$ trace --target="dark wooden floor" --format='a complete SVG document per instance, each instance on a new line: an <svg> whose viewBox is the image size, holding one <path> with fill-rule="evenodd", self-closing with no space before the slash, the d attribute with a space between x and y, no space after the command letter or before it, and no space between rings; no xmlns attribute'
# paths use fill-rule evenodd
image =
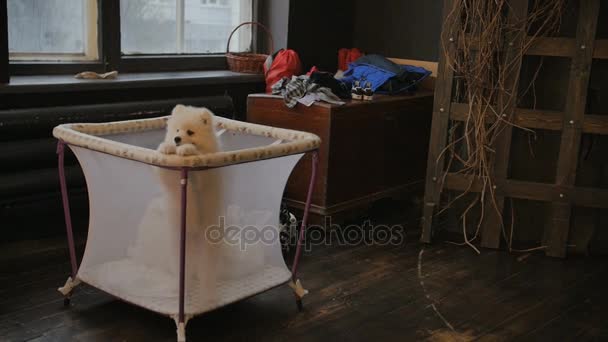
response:
<svg viewBox="0 0 608 342"><path fill-rule="evenodd" d="M282 287L193 319L188 325L188 341L387 341L534 340L556 341L608 339L608 264L605 258L572 257L566 260L549 259L541 254L510 255L504 252L483 251L479 257L469 249L440 242L424 247L413 240L399 246L317 247L303 258L300 278L311 293L304 300L305 310L298 314L290 288ZM175 325L170 319L127 304L86 286L74 295L71 307L64 308L57 287L64 283L68 271L67 254L60 239L19 246L2 246L0 261L0 341L175 341ZM15 259L13 250L37 251Z"/></svg>

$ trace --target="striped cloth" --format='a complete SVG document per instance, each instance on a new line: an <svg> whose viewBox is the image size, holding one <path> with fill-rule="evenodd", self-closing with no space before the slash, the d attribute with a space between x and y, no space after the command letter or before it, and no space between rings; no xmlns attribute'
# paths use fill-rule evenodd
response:
<svg viewBox="0 0 608 342"><path fill-rule="evenodd" d="M340 101L340 98L333 94L329 88L322 87L318 84L311 82L308 75L303 75L299 76L292 76L292 79L286 77L275 83L272 87L272 95L282 95L285 103L288 108L292 108L296 106L299 101L308 94L315 94L316 99L335 104L344 104L344 102Z"/></svg>

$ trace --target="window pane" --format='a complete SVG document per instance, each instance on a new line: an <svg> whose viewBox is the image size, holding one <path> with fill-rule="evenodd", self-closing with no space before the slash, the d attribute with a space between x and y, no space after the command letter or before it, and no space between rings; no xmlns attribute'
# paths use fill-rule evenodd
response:
<svg viewBox="0 0 608 342"><path fill-rule="evenodd" d="M122 52L126 54L169 54L192 53L225 53L227 40L232 29L242 22L251 20L252 14L252 0L121 0L121 40ZM251 27L246 27L236 33L232 41L231 51L243 51L248 49L251 41ZM178 3L183 4L183 17L178 11ZM183 33L178 37L178 27L183 27Z"/></svg>
<svg viewBox="0 0 608 342"><path fill-rule="evenodd" d="M85 54L85 0L8 0L8 15L9 49L10 53L34 53L57 54L62 53Z"/></svg>
<svg viewBox="0 0 608 342"><path fill-rule="evenodd" d="M121 40L122 52L128 54L152 54L173 53L177 53L176 34L176 0L121 0Z"/></svg>
<svg viewBox="0 0 608 342"><path fill-rule="evenodd" d="M251 20L251 0L185 0L184 49L186 53L221 53L226 52L226 46L230 33L236 26L242 22ZM231 43L231 51L243 51L248 49L251 35L251 27L247 26L240 29L234 36Z"/></svg>

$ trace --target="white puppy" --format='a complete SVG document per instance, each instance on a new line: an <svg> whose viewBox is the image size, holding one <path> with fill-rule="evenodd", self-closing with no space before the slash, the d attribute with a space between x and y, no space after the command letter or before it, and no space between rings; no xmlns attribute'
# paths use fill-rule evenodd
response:
<svg viewBox="0 0 608 342"><path fill-rule="evenodd" d="M165 140L160 144L157 150L162 153L167 154L177 154L183 156L193 155L203 153L210 153L217 152L219 149L214 127L214 116L212 112L206 108L199 108L181 105L177 105L173 110L170 118L168 119L167 124Z"/></svg>

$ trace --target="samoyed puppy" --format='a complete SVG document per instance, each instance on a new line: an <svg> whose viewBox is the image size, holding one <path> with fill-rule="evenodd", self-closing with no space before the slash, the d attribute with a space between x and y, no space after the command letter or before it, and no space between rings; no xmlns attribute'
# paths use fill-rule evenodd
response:
<svg viewBox="0 0 608 342"><path fill-rule="evenodd" d="M219 298L216 289L221 279L218 279L218 268L223 247L221 242L209 239L210 231L218 225L219 217L223 215L222 177L219 169L193 171L189 173L187 192L186 233L186 292L213 307ZM181 181L179 172L162 168L155 168L160 186L158 196L152 198L138 228L138 233L133 245L129 248L129 256L133 262L144 270L154 270L156 279L175 279L179 273L179 247L181 219ZM214 128L214 115L209 109L178 105L173 110L167 122L165 138L157 149L159 153L186 156L217 152L222 150ZM177 282L171 281L164 287L153 287L145 294L161 298L177 296L178 291Z"/></svg>
<svg viewBox="0 0 608 342"><path fill-rule="evenodd" d="M181 105L177 105L173 110L171 115L167 122L166 133L165 140L158 146L158 151L165 154L177 154L181 156L186 156L207 153L211 153L219 151L218 141L214 129L214 114L206 108L200 108Z"/></svg>

